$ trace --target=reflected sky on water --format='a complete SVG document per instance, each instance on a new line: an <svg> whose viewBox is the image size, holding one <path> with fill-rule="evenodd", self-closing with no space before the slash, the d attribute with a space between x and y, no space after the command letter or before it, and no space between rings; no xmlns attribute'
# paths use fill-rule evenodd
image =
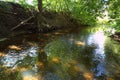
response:
<svg viewBox="0 0 120 80"><path fill-rule="evenodd" d="M98 31L92 35L89 36L88 41L88 45L91 45L95 47L93 54L94 54L93 63L97 64L96 65L92 70L96 73L95 76L107 75L107 73L105 65L105 55L104 51L105 53L104 48L105 36L103 31Z"/></svg>
<svg viewBox="0 0 120 80"><path fill-rule="evenodd" d="M105 49L108 49L109 49L114 52L113 48L110 48L114 46L107 46L107 48L106 47L106 43L113 45L109 39L105 36L103 31L101 30L90 31L93 29L90 28L86 29L77 29L76 31L67 33L63 33L65 31L59 32L59 31L56 33L62 33L62 34L49 33L41 35L31 35L35 38L34 39L29 35L25 35L25 37L20 37L22 41L31 42L28 40L32 40L31 43L33 42L38 44L36 46L32 45L28 47L27 45L27 48L25 44L22 48L19 46L13 45L9 45L10 49L6 48L6 52L7 54L0 52L0 66L1 64L0 71L0 78L5 79L9 76L9 78L14 77L15 80L32 80L30 79L37 80L86 80L105 80L109 77L114 79L113 75L108 75L114 73L116 76L116 72L112 71L114 64L111 64L112 61L109 61L109 57L111 60L111 58L107 53L110 51ZM8 70L12 70L9 74L5 75L8 71ZM120 51L115 48L115 52L119 52ZM120 46L116 44L115 46ZM11 74L14 73L14 76ZM115 71L116 67L114 67Z"/></svg>

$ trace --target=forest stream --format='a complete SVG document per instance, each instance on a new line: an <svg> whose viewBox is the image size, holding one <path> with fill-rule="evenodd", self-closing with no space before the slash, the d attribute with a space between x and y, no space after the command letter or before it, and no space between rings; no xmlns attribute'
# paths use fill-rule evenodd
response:
<svg viewBox="0 0 120 80"><path fill-rule="evenodd" d="M120 47L120 43L113 40L109 37L105 35L105 34L102 29L91 27L82 27L84 28L58 30L49 33L31 34L25 34L7 38L6 39L5 41L0 41L0 80L120 80Z"/></svg>

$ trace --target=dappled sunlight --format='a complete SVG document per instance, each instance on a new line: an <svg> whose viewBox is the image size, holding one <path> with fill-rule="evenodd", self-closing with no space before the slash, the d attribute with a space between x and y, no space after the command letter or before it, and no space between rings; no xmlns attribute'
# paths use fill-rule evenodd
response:
<svg viewBox="0 0 120 80"><path fill-rule="evenodd" d="M21 75L23 79L21 80L39 80L38 74L35 74L37 73L33 70L29 70L29 68L23 67L21 68L20 69Z"/></svg>
<svg viewBox="0 0 120 80"><path fill-rule="evenodd" d="M22 72L27 71L29 69L25 67L23 67L19 70Z"/></svg>
<svg viewBox="0 0 120 80"><path fill-rule="evenodd" d="M2 52L0 52L0 57L2 57L6 56L6 53Z"/></svg>
<svg viewBox="0 0 120 80"><path fill-rule="evenodd" d="M30 75L26 75L28 76L24 76L23 79L24 80L39 80L38 77Z"/></svg>
<svg viewBox="0 0 120 80"><path fill-rule="evenodd" d="M75 44L79 46L81 46L85 45L85 43L80 41L75 41Z"/></svg>
<svg viewBox="0 0 120 80"><path fill-rule="evenodd" d="M9 45L11 46L7 47L8 51L7 53L1 52L0 51L1 62L2 66L0 67L2 70L2 68L6 70L4 71L6 74L5 77L10 77L6 75L10 75L14 73L15 73L14 76L20 77L22 78L19 80L96 80L100 78L101 80L103 79L110 80L114 80L114 75L120 78L120 75L118 74L110 73L109 75L108 70L112 68L107 69L109 66L110 64L110 67L115 68L112 70L117 70L118 73L120 71L120 67L118 66L107 63L106 62L106 56L104 48L105 44L104 43L106 38L104 34L104 32L99 29L95 32L90 29L89 29L84 32L80 32L80 34L73 33L68 34L68 35L61 32L56 32L45 34L41 34L39 38L39 42L36 42L36 44L32 42L27 41L27 45L23 45L19 46L15 45ZM120 52L116 50L115 50L116 53ZM90 32L91 30L91 33L87 33L86 31ZM51 37L54 36L55 38ZM111 72L113 71L111 70L110 70Z"/></svg>
<svg viewBox="0 0 120 80"><path fill-rule="evenodd" d="M73 62L74 63L69 63L65 65L71 70L69 71L76 72L82 72L82 69L77 62L77 65L75 61L75 63Z"/></svg>
<svg viewBox="0 0 120 80"><path fill-rule="evenodd" d="M53 59L52 57L52 62L56 63L60 63L61 62L60 58L56 57L54 57Z"/></svg>
<svg viewBox="0 0 120 80"><path fill-rule="evenodd" d="M71 68L69 69L73 72L86 72L87 70L86 66L83 64L81 64L74 60L74 61L69 62L66 66L69 68Z"/></svg>
<svg viewBox="0 0 120 80"><path fill-rule="evenodd" d="M81 74L81 78L82 78L82 75L85 79L86 80L93 80L93 74L89 72L89 71L84 64L76 63L77 62L74 63L73 61L73 64L69 64L67 65L68 69L68 73L73 76L78 76L76 75ZM79 79L81 80L83 79Z"/></svg>
<svg viewBox="0 0 120 80"><path fill-rule="evenodd" d="M21 73L23 78L23 80L39 80L37 75L35 75L35 73L31 71L27 70L29 71L25 71Z"/></svg>
<svg viewBox="0 0 120 80"><path fill-rule="evenodd" d="M81 67L77 65L74 65L73 68L74 71L77 72L82 72Z"/></svg>
<svg viewBox="0 0 120 80"><path fill-rule="evenodd" d="M8 46L9 49L18 50L22 50L22 48L18 46L14 45L12 45Z"/></svg>
<svg viewBox="0 0 120 80"><path fill-rule="evenodd" d="M72 38L67 39L71 42L69 43L73 43L78 46L85 46L85 42L77 40L73 38Z"/></svg>
<svg viewBox="0 0 120 80"><path fill-rule="evenodd" d="M82 73L82 69L77 65L69 65L69 68L67 64L68 69L68 73L73 76L78 76L76 75Z"/></svg>
<svg viewBox="0 0 120 80"><path fill-rule="evenodd" d="M107 23L110 19L109 14L108 16L108 11L106 9L103 13L104 17L102 17L102 18L98 16L97 19L98 19L98 23L103 23L101 24Z"/></svg>
<svg viewBox="0 0 120 80"><path fill-rule="evenodd" d="M38 63L37 61L37 66L40 68L44 68L44 63L40 61Z"/></svg>
<svg viewBox="0 0 120 80"><path fill-rule="evenodd" d="M87 72L83 74L84 78L87 80L93 80L93 74L88 72L87 74Z"/></svg>

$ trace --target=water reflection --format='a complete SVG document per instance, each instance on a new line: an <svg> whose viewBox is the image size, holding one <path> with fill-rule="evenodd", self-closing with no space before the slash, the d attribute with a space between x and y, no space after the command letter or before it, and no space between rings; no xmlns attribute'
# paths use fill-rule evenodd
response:
<svg viewBox="0 0 120 80"><path fill-rule="evenodd" d="M93 30L88 28L89 29L83 30L79 29L77 33L75 30L75 32L67 34L62 32L56 32L51 34L47 33L48 34L44 34L43 33L44 37L40 36L36 36L36 37L38 41L37 46L32 45L28 47L29 46L24 45L25 48L21 48L21 46L11 45L8 48L7 54L4 54L4 52L0 52L0 59L2 63L0 68L0 79L6 80L7 77L11 78L12 76L14 80L111 80L114 78L111 72L117 73L116 72L109 69L113 69L113 65L115 70L119 73L120 69L118 71L118 65L111 64L111 62L115 63L115 60L118 64L119 62L120 57L111 55L114 53L118 55L120 51L120 46L116 43L115 45L111 44L111 42L109 39L106 43L106 38L103 31L100 30L94 31ZM7 72L10 68L11 72L11 73L8 74ZM29 37L28 41L29 40L30 40L31 35L26 36ZM47 44L46 40L48 40ZM106 48L106 44L107 42L107 46ZM113 59L112 60L112 61L109 60ZM115 80L117 80L116 77ZM63 34L58 34L61 33ZM50 36L52 35L53 37ZM117 49L116 46L117 45Z"/></svg>
<svg viewBox="0 0 120 80"><path fill-rule="evenodd" d="M97 32L92 35L90 35L90 37L88 39L88 45L92 46L96 46L95 47L93 54L94 54L93 63L95 66L96 67L92 67L94 68L92 69L94 73L95 71L95 76L98 76L107 75L107 71L105 66L106 64L105 63L105 59L104 46L105 39L104 32L103 31L99 31Z"/></svg>
<svg viewBox="0 0 120 80"><path fill-rule="evenodd" d="M3 65L3 66L8 67L13 67L18 64L22 62L19 62L24 59L24 58L28 56L32 57L36 57L37 55L37 47L35 46L33 46L25 50L15 51L17 50L9 50L7 54L8 55L3 56L1 60L1 61Z"/></svg>

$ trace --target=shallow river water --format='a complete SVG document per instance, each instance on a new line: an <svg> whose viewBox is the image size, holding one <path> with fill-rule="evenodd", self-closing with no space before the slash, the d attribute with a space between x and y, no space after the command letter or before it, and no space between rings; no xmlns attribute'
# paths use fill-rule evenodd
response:
<svg viewBox="0 0 120 80"><path fill-rule="evenodd" d="M78 28L76 29L62 30L54 31L50 33L30 34L18 35L10 38L6 38L8 39L0 42L0 80L120 80L120 43L114 41L105 35L105 34L102 29L96 28Z"/></svg>

